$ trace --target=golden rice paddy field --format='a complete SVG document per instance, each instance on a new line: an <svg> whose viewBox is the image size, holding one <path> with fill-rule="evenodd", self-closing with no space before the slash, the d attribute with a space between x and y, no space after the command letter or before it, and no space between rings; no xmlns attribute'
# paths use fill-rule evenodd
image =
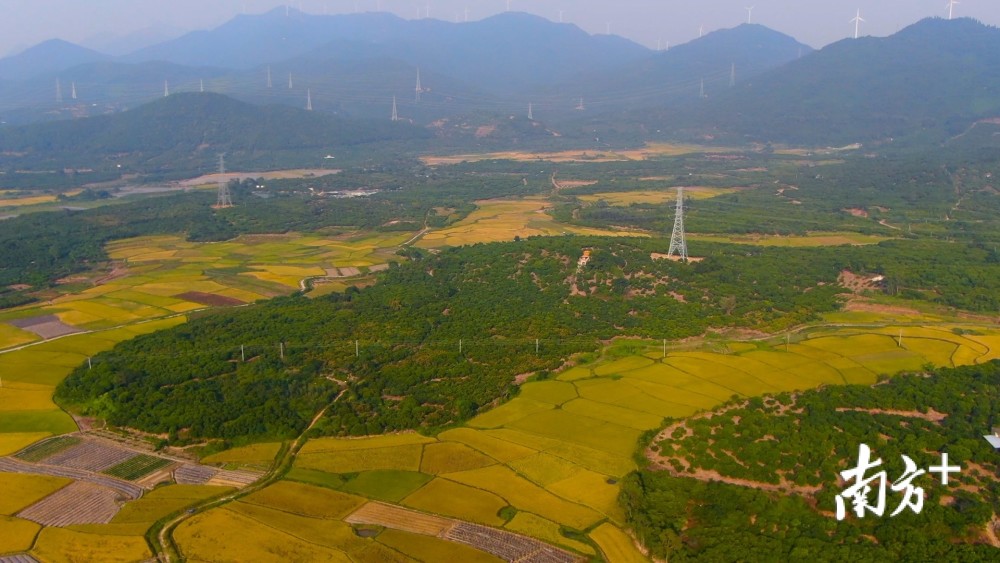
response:
<svg viewBox="0 0 1000 563"><path fill-rule="evenodd" d="M660 157L680 156L685 154L734 152L733 149L695 145L663 143L650 143L641 148L629 150L615 151L576 150L556 152L540 152L536 153L511 151L503 152L443 156L428 156L420 158L424 163L431 166L458 164L464 162L478 162L488 160L506 160L522 162L530 161L565 162L606 162L654 159Z"/></svg>
<svg viewBox="0 0 1000 563"><path fill-rule="evenodd" d="M47 195L20 197L8 197L3 194L0 194L0 208L12 208L36 205L53 202L57 200L56 196L52 195Z"/></svg>
<svg viewBox="0 0 1000 563"><path fill-rule="evenodd" d="M110 257L122 265L106 280L77 280L65 293L45 303L4 312L0 317L0 455L8 455L44 438L78 430L75 421L51 401L55 386L75 368L116 343L183 323L186 312L214 305L247 302L296 291L303 276L325 276L327 267L364 267L385 263L399 245L413 235L406 234L335 237L286 235L242 238L223 243L206 244L190 243L179 237L146 237L121 241L108 246ZM32 553L44 561L136 561L150 556L142 535L157 518L225 489L162 488L133 503L109 525L38 531L38 525L11 516L39 498L21 502L5 493L15 489L29 495L38 487L24 485L22 476L0 473L0 487L8 501L24 504L0 513L0 555L33 547ZM235 466L268 466L281 444L255 445L235 457L233 452L222 453L214 463ZM69 334L53 338L62 332L45 334L14 326L11 322L45 316ZM218 297L228 298L225 303L216 302Z"/></svg>
<svg viewBox="0 0 1000 563"><path fill-rule="evenodd" d="M287 294L299 289L303 278L325 276L330 267L350 267L362 269L392 260L396 249L412 235L404 233L389 235L359 235L340 237L305 235L248 236L221 243L193 243L176 236L143 237L114 242L108 246L108 253L118 266L111 275L102 280L82 276L62 294L43 304L18 309L0 314L0 350L40 341L43 336L9 323L15 319L53 315L71 331L106 329L181 314L215 305L235 305Z"/></svg>
<svg viewBox="0 0 1000 563"><path fill-rule="evenodd" d="M881 326L816 328L796 334L789 342L736 342L664 351L658 346L629 341L611 346L600 360L561 372L548 380L524 384L517 398L437 437L404 434L358 439L316 439L305 444L288 478L230 504L187 518L173 535L188 560L497 561L489 555L439 538L390 529L377 529L372 537L359 537L343 518L370 500L529 535L586 557L600 553L609 561L644 561L624 528L625 518L617 504L618 480L636 467L633 454L643 433L661 426L665 418L684 417L737 397L830 384L873 383L879 375L931 364L949 366L1000 359L1000 330L947 319L943 315L884 307L830 314L827 323ZM7 455L47 436L74 431L77 425L50 400L55 385L86 358L134 336L184 322L185 312L210 305L211 297L247 302L296 290L303 277L324 275L327 268L383 264L409 235L342 238L291 235L247 237L224 243L196 244L174 237L148 237L115 243L108 250L125 267L115 276L44 304L0 314L0 420L0 455ZM0 473L0 490L18 492L0 499L0 555L26 550L44 561L133 561L151 557L142 535L156 519L226 491L222 488L173 486L157 489L124 509L111 524L44 529L13 514L67 483L61 479ZM449 246L561 233L616 234L561 226L544 213L545 199L479 201L479 209L458 225L425 235L419 247ZM211 456L205 461L231 466L268 467L283 445L275 443L252 445ZM5 321L47 315L80 332L49 341ZM843 233L828 233L807 238L824 245Z"/></svg>
<svg viewBox="0 0 1000 563"><path fill-rule="evenodd" d="M624 529L625 518L617 504L618 480L636 467L633 455L643 432L660 427L665 418L685 417L738 397L811 388L826 384L873 384L879 375L931 364L948 366L982 362L1000 356L1000 331L982 326L943 324L939 326L888 326L877 328L819 328L795 336L788 342L739 342L664 353L660 346L627 341L611 346L601 360L564 371L549 380L524 384L517 398L435 438L409 434L352 439L316 439L304 446L289 477L356 499L382 500L427 513L493 526L530 535L584 556L600 552L609 561L645 561ZM254 512L232 507L210 511L201 519L188 521L180 543L186 554L197 559L217 548L210 539L233 523L270 533L281 528L297 538L290 523L273 524L293 512L325 530L344 541L326 540L323 558L354 557L363 549L355 536L339 536L338 526L316 516L298 488L294 494L274 486L260 503L272 510ZM416 556L418 541L401 541L399 531L364 540ZM268 554L265 546L239 545L242 555L264 559L288 554ZM564 528L580 532L570 538L560 532Z"/></svg>
<svg viewBox="0 0 1000 563"><path fill-rule="evenodd" d="M460 246L484 242L512 241L516 235L522 238L532 236L550 236L566 234L574 234L604 236L638 236L634 233L618 232L572 226L557 222L545 212L551 204L544 198L526 198L479 201L475 203L479 207L463 220L450 227L426 234L414 245L423 248L433 248L445 246Z"/></svg>
<svg viewBox="0 0 1000 563"><path fill-rule="evenodd" d="M676 201L677 193L675 188L667 188L660 190L651 189L647 190L622 192L612 192L575 196L583 202L592 203L602 200L613 206L627 206L633 204L659 204ZM739 192L742 188L726 188L704 187L694 186L696 187L684 187L685 198L702 199L709 199L721 195Z"/></svg>

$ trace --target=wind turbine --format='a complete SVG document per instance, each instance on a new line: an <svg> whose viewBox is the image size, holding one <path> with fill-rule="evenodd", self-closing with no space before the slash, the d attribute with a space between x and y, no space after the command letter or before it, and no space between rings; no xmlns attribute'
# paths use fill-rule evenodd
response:
<svg viewBox="0 0 1000 563"><path fill-rule="evenodd" d="M755 6L750 6L745 8L748 13L747 22L747 24L753 23L751 22L752 16L752 11L754 10Z"/></svg>
<svg viewBox="0 0 1000 563"><path fill-rule="evenodd" d="M949 10L948 20L952 20L953 18L954 6L961 3L957 0L950 0L947 5L947 6Z"/></svg>
<svg viewBox="0 0 1000 563"><path fill-rule="evenodd" d="M700 25L702 26L699 26L699 38L703 37L704 35L704 25Z"/></svg>
<svg viewBox="0 0 1000 563"><path fill-rule="evenodd" d="M860 16L860 9L858 9L857 14L855 18L851 20L855 25L854 39L858 39L860 30L860 23L867 21Z"/></svg>

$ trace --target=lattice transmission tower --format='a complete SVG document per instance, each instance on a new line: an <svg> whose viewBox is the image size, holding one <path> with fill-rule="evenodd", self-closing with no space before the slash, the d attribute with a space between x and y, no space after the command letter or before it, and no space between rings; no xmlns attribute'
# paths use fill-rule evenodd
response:
<svg viewBox="0 0 1000 563"><path fill-rule="evenodd" d="M224 176L225 172L224 154L219 154L219 173L220 177L218 185L218 194L217 203L214 207L218 209L232 208L233 206L230 190Z"/></svg>
<svg viewBox="0 0 1000 563"><path fill-rule="evenodd" d="M678 186L675 220L668 253L668 258L677 255L683 263L688 261L688 252L685 233L684 222L684 211L683 188Z"/></svg>

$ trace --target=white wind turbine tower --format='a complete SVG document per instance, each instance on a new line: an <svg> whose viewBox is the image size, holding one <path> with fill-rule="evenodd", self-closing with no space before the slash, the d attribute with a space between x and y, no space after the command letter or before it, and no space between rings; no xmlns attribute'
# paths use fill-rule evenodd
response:
<svg viewBox="0 0 1000 563"><path fill-rule="evenodd" d="M752 23L752 13L755 7L756 6L750 6L745 8L748 13L747 21L747 25Z"/></svg>
<svg viewBox="0 0 1000 563"><path fill-rule="evenodd" d="M854 39L858 39L860 30L860 23L867 21L860 16L860 9L858 9L857 14L855 18L851 20L855 25Z"/></svg>
<svg viewBox="0 0 1000 563"><path fill-rule="evenodd" d="M947 6L949 10L948 20L952 20L953 19L954 11L954 6L961 3L957 0L950 0L947 5Z"/></svg>

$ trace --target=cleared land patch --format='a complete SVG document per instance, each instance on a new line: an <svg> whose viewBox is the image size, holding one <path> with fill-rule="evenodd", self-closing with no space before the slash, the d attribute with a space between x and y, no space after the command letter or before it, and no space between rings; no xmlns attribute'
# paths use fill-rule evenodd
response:
<svg viewBox="0 0 1000 563"><path fill-rule="evenodd" d="M105 524L111 521L120 509L120 502L125 499L113 489L92 483L78 481L69 485L18 513L19 518L33 521L45 526L63 527L82 524Z"/></svg>

